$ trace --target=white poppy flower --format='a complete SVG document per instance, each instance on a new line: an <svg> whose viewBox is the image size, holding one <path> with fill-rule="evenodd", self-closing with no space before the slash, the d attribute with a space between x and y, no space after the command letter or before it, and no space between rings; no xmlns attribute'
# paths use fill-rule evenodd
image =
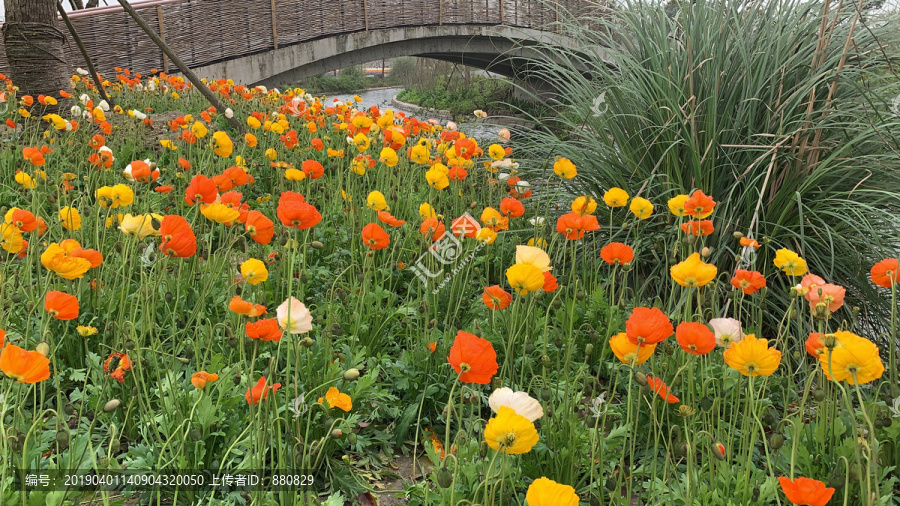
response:
<svg viewBox="0 0 900 506"><path fill-rule="evenodd" d="M533 422L543 416L543 410L539 402L531 397L525 392L515 392L509 388L504 387L494 391L489 398L489 405L493 412L498 412L500 407L504 406L512 409L518 414Z"/></svg>
<svg viewBox="0 0 900 506"><path fill-rule="evenodd" d="M717 345L726 348L735 342L742 340L744 336L740 321L730 318L715 318L708 322L714 333Z"/></svg>
<svg viewBox="0 0 900 506"><path fill-rule="evenodd" d="M277 320L282 329L292 334L299 334L309 332L312 328L312 317L310 312L302 302L291 296L280 305L276 311Z"/></svg>

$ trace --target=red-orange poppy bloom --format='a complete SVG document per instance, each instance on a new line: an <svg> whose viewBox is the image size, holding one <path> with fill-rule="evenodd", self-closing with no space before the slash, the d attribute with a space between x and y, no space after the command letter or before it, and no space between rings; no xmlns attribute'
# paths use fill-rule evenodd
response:
<svg viewBox="0 0 900 506"><path fill-rule="evenodd" d="M544 284L542 288L543 291L549 293L554 291L559 287L557 278L552 275L549 271L543 272L544 278Z"/></svg>
<svg viewBox="0 0 900 506"><path fill-rule="evenodd" d="M446 230L445 225L434 217L424 220L420 228L420 233L426 236L430 236L433 242L439 240L445 234Z"/></svg>
<svg viewBox="0 0 900 506"><path fill-rule="evenodd" d="M245 230L255 242L265 245L269 244L274 235L274 223L260 211L256 210L248 211L244 224Z"/></svg>
<svg viewBox="0 0 900 506"><path fill-rule="evenodd" d="M301 169L306 175L308 177L312 179L317 179L322 177L324 173L324 169L323 165L319 162L314 160L305 160L301 165Z"/></svg>
<svg viewBox="0 0 900 506"><path fill-rule="evenodd" d="M455 165L450 167L447 175L450 180L455 181L463 181L468 175L467 170L461 166Z"/></svg>
<svg viewBox="0 0 900 506"><path fill-rule="evenodd" d="M739 289L745 294L752 294L766 286L766 281L764 276L760 273L756 271L752 271L741 269L737 269L734 276L731 280L732 286Z"/></svg>
<svg viewBox="0 0 900 506"><path fill-rule="evenodd" d="M502 289L499 285L492 285L494 286L485 287L482 296L483 301L487 307L493 310L500 310L508 307L512 300L511 294Z"/></svg>
<svg viewBox="0 0 900 506"><path fill-rule="evenodd" d="M13 344L9 343L0 352L0 369L3 373L21 383L37 383L48 379L50 375L49 364L49 359L39 352L35 351L28 351ZM2 330L0 333L6 334Z"/></svg>
<svg viewBox="0 0 900 506"><path fill-rule="evenodd" d="M154 192L162 193L166 194L171 192L173 190L173 186L171 185L161 185L154 188Z"/></svg>
<svg viewBox="0 0 900 506"><path fill-rule="evenodd" d="M186 171L191 169L192 165L189 161L181 157L179 157L178 162L179 167L183 169L182 170Z"/></svg>
<svg viewBox="0 0 900 506"><path fill-rule="evenodd" d="M132 363L128 356L123 353L111 353L104 363L104 373L108 373L110 377L123 384L126 371L131 370Z"/></svg>
<svg viewBox="0 0 900 506"><path fill-rule="evenodd" d="M436 350L437 344L436 342L432 342L427 345L427 347L431 353L434 353Z"/></svg>
<svg viewBox="0 0 900 506"><path fill-rule="evenodd" d="M709 220L691 220L691 221L681 224L681 228L684 233L696 236L706 236L711 235L714 231L713 221Z"/></svg>
<svg viewBox="0 0 900 506"><path fill-rule="evenodd" d="M458 331L457 335L451 348L447 359L459 376L460 381L467 383L488 384L499 368L496 359L496 353L490 342L484 339L463 331Z"/></svg>
<svg viewBox="0 0 900 506"><path fill-rule="evenodd" d="M795 505L812 506L825 506L830 500L835 492L835 489L826 487L824 483L820 481L803 477L799 477L794 480L784 477L779 477L779 482L784 493L788 500Z"/></svg>
<svg viewBox="0 0 900 506"><path fill-rule="evenodd" d="M658 395L668 403L676 403L681 402L679 398L670 393L669 389L665 382L658 378L650 376L647 376L647 381L651 391Z"/></svg>
<svg viewBox="0 0 900 506"><path fill-rule="evenodd" d="M304 197L300 194L294 192L284 191L280 197L276 213L280 221L286 226L302 230L311 228L321 221L322 216L314 206L306 202Z"/></svg>
<svg viewBox="0 0 900 506"><path fill-rule="evenodd" d="M53 318L64 321L76 319L79 313L79 303L75 296L59 291L50 291L46 293L44 308Z"/></svg>
<svg viewBox="0 0 900 506"><path fill-rule="evenodd" d="M177 215L167 215L161 220L159 231L162 241L159 248L165 255L183 258L190 257L196 253L197 245L196 237L187 220L181 216Z"/></svg>
<svg viewBox="0 0 900 506"><path fill-rule="evenodd" d="M201 390L204 389L208 382L216 382L219 378L218 374L212 373L208 373L205 371L200 371L191 375L191 382L194 387Z"/></svg>
<svg viewBox="0 0 900 506"><path fill-rule="evenodd" d="M229 309L235 313L250 317L256 317L266 313L267 311L265 306L258 304L254 304L248 301L244 301L241 297L236 295L237 296L233 296L229 304Z"/></svg>
<svg viewBox="0 0 900 506"><path fill-rule="evenodd" d="M22 209L14 209L11 214L9 222L16 227L22 232L31 232L37 228L37 220L33 214L30 211Z"/></svg>
<svg viewBox="0 0 900 506"><path fill-rule="evenodd" d="M739 242L742 247L753 247L756 251L762 246L754 239L749 238L745 237L741 237Z"/></svg>
<svg viewBox="0 0 900 506"><path fill-rule="evenodd" d="M704 355L712 351L716 346L715 334L704 324L697 322L683 322L678 325L675 332L677 341L681 348L688 353L695 355Z"/></svg>
<svg viewBox="0 0 900 506"><path fill-rule="evenodd" d="M600 227L594 215L581 215L574 212L570 212L559 217L557 223L556 230L564 235L568 240L577 240L582 238L586 232L598 230Z"/></svg>
<svg viewBox="0 0 900 506"><path fill-rule="evenodd" d="M40 166L45 164L45 160L43 154L41 150L35 147L23 147L23 156L25 160L36 166Z"/></svg>
<svg viewBox="0 0 900 506"><path fill-rule="evenodd" d="M254 387L248 389L245 395L248 404L255 405L261 401L267 399L270 392L275 393L281 386L280 382L268 387L266 377L262 376Z"/></svg>
<svg viewBox="0 0 900 506"><path fill-rule="evenodd" d="M105 145L105 138L99 134L95 134L89 141L89 145L93 150L98 150Z"/></svg>
<svg viewBox="0 0 900 506"><path fill-rule="evenodd" d="M634 258L634 253L631 247L622 243L614 242L602 247L600 254L602 259L609 264L614 265L624 265L632 262Z"/></svg>
<svg viewBox="0 0 900 506"><path fill-rule="evenodd" d="M685 214L689 216L704 218L710 215L713 211L716 204L712 197L705 195L703 191L697 189L684 203Z"/></svg>
<svg viewBox="0 0 900 506"><path fill-rule="evenodd" d="M811 332L805 342L805 348L809 355L810 355L814 358L818 359L821 354L825 352L825 346L819 333Z"/></svg>
<svg viewBox="0 0 900 506"><path fill-rule="evenodd" d="M634 344L656 344L666 339L672 335L674 331L672 323L669 319L660 309L654 307L652 308L638 307L633 309L632 313L626 322L626 334L629 340Z"/></svg>
<svg viewBox="0 0 900 506"><path fill-rule="evenodd" d="M193 177L187 187L185 194L185 202L189 205L193 205L197 202L201 202L205 204L210 204L215 202L218 192L214 181L203 175L199 174Z"/></svg>
<svg viewBox="0 0 900 506"><path fill-rule="evenodd" d="M377 223L371 223L364 226L361 233L363 241L370 249L375 250L386 249L390 242L390 237Z"/></svg>
<svg viewBox="0 0 900 506"><path fill-rule="evenodd" d="M248 338L268 341L280 342L283 332L278 323L277 318L268 318L259 320L255 322L247 322L245 325L245 330Z"/></svg>
<svg viewBox="0 0 900 506"><path fill-rule="evenodd" d="M401 226L406 223L406 221L397 219L392 215L388 212L383 210L377 212L377 216L380 221L392 227L397 227Z"/></svg>
<svg viewBox="0 0 900 506"><path fill-rule="evenodd" d="M891 288L892 284L896 284L900 278L900 266L897 259L892 258L890 259L885 259L875 264L870 270L870 274L873 284L887 288Z"/></svg>
<svg viewBox="0 0 900 506"><path fill-rule="evenodd" d="M500 212L505 215L511 218L516 218L522 216L525 211L523 203L514 198L509 197L502 199L500 205Z"/></svg>

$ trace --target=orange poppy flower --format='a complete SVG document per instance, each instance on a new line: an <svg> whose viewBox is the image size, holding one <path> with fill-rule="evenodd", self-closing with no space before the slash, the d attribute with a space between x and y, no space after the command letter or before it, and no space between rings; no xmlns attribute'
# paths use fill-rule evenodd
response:
<svg viewBox="0 0 900 506"><path fill-rule="evenodd" d="M41 166L46 163L42 152L38 148L32 147L24 147L22 152L25 160L36 166Z"/></svg>
<svg viewBox="0 0 900 506"><path fill-rule="evenodd" d="M557 223L556 230L564 235L568 240L578 240L583 238L585 232L599 230L600 226L597 221L595 215L581 215L575 212L570 212L559 217Z"/></svg>
<svg viewBox="0 0 900 506"><path fill-rule="evenodd" d="M467 383L488 384L499 368L496 359L496 353L490 342L484 339L463 331L458 332L451 348L447 359L459 376L460 381Z"/></svg>
<svg viewBox="0 0 900 506"><path fill-rule="evenodd" d="M390 237L377 223L371 223L364 226L361 233L364 243L372 250L386 249L390 242Z"/></svg>
<svg viewBox="0 0 900 506"><path fill-rule="evenodd" d="M468 176L468 172L464 167L456 165L450 166L447 176L449 180L456 181L462 181Z"/></svg>
<svg viewBox="0 0 900 506"><path fill-rule="evenodd" d="M103 121L101 122L100 122L99 126L102 132L106 135L110 135L112 132L112 125L107 121Z"/></svg>
<svg viewBox="0 0 900 506"><path fill-rule="evenodd" d="M205 371L200 371L191 375L191 382L194 387L201 390L204 389L208 382L214 382L218 380L219 376L214 373L208 373Z"/></svg>
<svg viewBox="0 0 900 506"><path fill-rule="evenodd" d="M511 294L502 289L499 285L492 285L494 286L485 287L482 296L483 301L487 307L493 310L499 310L508 307L512 300Z"/></svg>
<svg viewBox="0 0 900 506"><path fill-rule="evenodd" d="M897 259L892 258L890 259L885 259L875 264L870 271L870 276L873 283L884 288L891 288L892 284L896 284L900 278L900 266Z"/></svg>
<svg viewBox="0 0 900 506"><path fill-rule="evenodd" d="M145 183L155 181L159 176L159 170L152 170L150 165L140 159L135 161L131 162L131 176L135 181Z"/></svg>
<svg viewBox="0 0 900 506"><path fill-rule="evenodd" d="M205 204L210 204L215 202L218 192L214 181L204 175L198 174L193 177L186 189L185 194L185 202L189 205L193 205L197 202L201 202Z"/></svg>
<svg viewBox="0 0 900 506"><path fill-rule="evenodd" d="M420 228L420 234L427 236L431 236L432 242L439 240L445 234L446 230L445 225L434 217L430 217L423 222Z"/></svg>
<svg viewBox="0 0 900 506"><path fill-rule="evenodd" d="M732 286L739 289L745 294L752 294L766 286L766 281L764 276L760 273L756 271L752 271L741 269L737 269L734 276L731 280Z"/></svg>
<svg viewBox="0 0 900 506"><path fill-rule="evenodd" d="M251 237L254 241L260 244L269 244L274 234L274 223L261 212L256 210L247 212L246 220L244 224L245 230Z"/></svg>
<svg viewBox="0 0 900 506"><path fill-rule="evenodd" d="M279 326L276 318L260 319L255 322L247 322L245 325L245 330L248 338L253 339L257 339L263 341L269 341L280 342L283 335L283 331Z"/></svg>
<svg viewBox="0 0 900 506"><path fill-rule="evenodd" d="M830 500L835 492L835 488L827 488L823 482L805 477L799 477L794 480L784 477L779 477L779 482L784 493L788 500L795 505L816 506L825 506Z"/></svg>
<svg viewBox="0 0 900 506"><path fill-rule="evenodd" d="M22 232L31 232L37 228L37 221L34 215L30 211L14 208L9 215L8 222L15 226Z"/></svg>
<svg viewBox="0 0 900 506"><path fill-rule="evenodd" d="M712 351L716 346L715 334L704 324L697 322L683 322L678 325L675 332L677 341L681 348L688 353L695 355L704 355Z"/></svg>
<svg viewBox="0 0 900 506"><path fill-rule="evenodd" d="M319 397L318 402L321 403L324 401L328 403L329 408L338 408L348 412L352 409L352 399L348 394L342 393L335 387L330 387L326 393L324 399Z"/></svg>
<svg viewBox="0 0 900 506"><path fill-rule="evenodd" d="M161 185L153 189L155 192L162 193L166 194L171 192L173 190L173 186L171 185Z"/></svg>
<svg viewBox="0 0 900 506"><path fill-rule="evenodd" d="M502 199L500 206L500 212L505 215L511 218L516 218L522 216L525 211L523 204L519 200L509 197Z"/></svg>
<svg viewBox="0 0 900 506"><path fill-rule="evenodd" d="M280 197L276 213L280 221L286 226L302 230L311 228L321 221L322 216L314 206L306 202L304 197L301 194L289 191L284 191Z"/></svg>
<svg viewBox="0 0 900 506"><path fill-rule="evenodd" d="M427 345L427 347L431 353L434 353L436 350L437 344L436 342L432 342Z"/></svg>
<svg viewBox="0 0 900 506"><path fill-rule="evenodd" d="M543 291L549 293L554 291L559 287L557 278L552 275L549 271L543 272L544 278L544 284L542 288Z"/></svg>
<svg viewBox="0 0 900 506"><path fill-rule="evenodd" d="M659 309L654 307L653 308L635 307L626 322L626 333L629 340L634 344L655 344L665 340L673 334L673 326L668 317Z"/></svg>
<svg viewBox="0 0 900 506"><path fill-rule="evenodd" d="M89 144L90 147L95 150L99 150L101 147L105 146L105 139L101 134L96 134L90 139Z"/></svg>
<svg viewBox="0 0 900 506"><path fill-rule="evenodd" d="M748 238L743 236L740 240L740 245L743 247L753 247L756 251L762 246L754 239Z"/></svg>
<svg viewBox="0 0 900 506"><path fill-rule="evenodd" d="M819 303L824 303L829 312L834 312L843 306L846 290L840 286L827 283L810 290L805 297L809 303L811 311L815 311Z"/></svg>
<svg viewBox="0 0 900 506"><path fill-rule="evenodd" d="M178 162L179 167L183 169L185 171L189 170L192 168L191 163L187 160L183 158L179 157Z"/></svg>
<svg viewBox="0 0 900 506"><path fill-rule="evenodd" d="M631 263L634 258L634 253L631 247L622 243L614 242L602 247L600 254L602 259L609 264L614 265L623 265Z"/></svg>
<svg viewBox="0 0 900 506"><path fill-rule="evenodd" d="M72 320L78 317L79 311L79 304L76 297L60 291L48 291L45 297L44 309L54 318L63 321Z"/></svg>
<svg viewBox="0 0 900 506"><path fill-rule="evenodd" d="M826 351L825 346L819 333L811 332L805 342L805 348L809 355L810 355L814 358L818 359L820 355Z"/></svg>
<svg viewBox="0 0 900 506"><path fill-rule="evenodd" d="M323 165L319 162L315 160L305 160L301 165L301 169L306 175L308 177L312 179L317 179L322 177L324 173L324 169Z"/></svg>
<svg viewBox="0 0 900 506"><path fill-rule="evenodd" d="M652 392L657 394L668 403L676 403L681 402L679 398L671 394L668 387L665 382L658 378L650 376L647 376L647 382Z"/></svg>
<svg viewBox="0 0 900 506"><path fill-rule="evenodd" d="M104 373L108 373L110 377L121 383L124 383L125 372L131 369L132 362L127 355L123 353L111 353L104 363Z"/></svg>
<svg viewBox="0 0 900 506"><path fill-rule="evenodd" d="M0 352L0 369L3 373L21 383L37 383L48 379L50 375L49 364L49 359L39 352L35 351L28 351L13 344L9 343Z"/></svg>
<svg viewBox="0 0 900 506"><path fill-rule="evenodd" d="M324 149L324 145L323 141L319 138L315 138L311 140L311 147L316 150L318 151L322 151Z"/></svg>
<svg viewBox="0 0 900 506"><path fill-rule="evenodd" d="M508 230L509 226L509 219L507 216L503 216L499 211L491 207L487 207L483 211L480 218L486 227L496 232L502 230Z"/></svg>
<svg viewBox="0 0 900 506"><path fill-rule="evenodd" d="M406 221L397 219L392 215L388 212L383 210L377 212L377 216L380 221L392 227L397 227L401 226L406 223Z"/></svg>
<svg viewBox="0 0 900 506"><path fill-rule="evenodd" d="M262 400L267 399L270 391L274 394L281 386L280 382L268 387L265 375L258 380L257 384L246 392L245 397L249 405L256 405Z"/></svg>
<svg viewBox="0 0 900 506"><path fill-rule="evenodd" d="M685 215L701 218L705 218L712 213L716 204L712 197L705 195L703 191L697 190L684 202Z"/></svg>
<svg viewBox="0 0 900 506"><path fill-rule="evenodd" d="M229 309L238 314L250 317L256 317L266 313L267 311L265 306L258 304L254 304L243 300L240 296L234 295L229 303Z"/></svg>
<svg viewBox="0 0 900 506"><path fill-rule="evenodd" d="M196 237L187 220L181 216L177 215L167 215L161 220L159 231L162 241L159 248L165 255L183 258L191 257L196 253L197 245Z"/></svg>
<svg viewBox="0 0 900 506"><path fill-rule="evenodd" d="M711 235L714 231L713 221L709 220L691 220L691 221L681 224L681 228L684 233L696 236L706 236Z"/></svg>

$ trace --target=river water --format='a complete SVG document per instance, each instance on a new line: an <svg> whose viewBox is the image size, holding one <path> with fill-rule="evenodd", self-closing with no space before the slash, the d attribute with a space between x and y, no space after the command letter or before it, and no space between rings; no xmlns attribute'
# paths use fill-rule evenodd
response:
<svg viewBox="0 0 900 506"><path fill-rule="evenodd" d="M421 112L417 113L399 108L391 103L392 99L403 90L402 86L361 91L356 93L363 100L356 106L360 109L366 109L374 105L383 110L387 108L404 112L409 115L413 115L422 120L427 120L431 117ZM490 118L483 119L477 118L473 115L470 121L461 122L457 123L459 130L471 137L478 139L480 143L484 141L493 142L497 139L498 131L503 127L490 123ZM340 94L338 95L329 95L330 98L336 98L342 101L352 100L355 94ZM441 124L446 125L447 121L443 120Z"/></svg>

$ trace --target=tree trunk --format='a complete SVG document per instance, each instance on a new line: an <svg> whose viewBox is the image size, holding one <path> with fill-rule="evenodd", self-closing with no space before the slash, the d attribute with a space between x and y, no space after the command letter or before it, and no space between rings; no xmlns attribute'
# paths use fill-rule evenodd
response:
<svg viewBox="0 0 900 506"><path fill-rule="evenodd" d="M70 68L64 57L64 44L66 37L57 27L57 11L56 0L4 0L6 19L1 29L12 81L20 90L20 95L51 95L59 98L59 91L70 88L68 80Z"/></svg>

